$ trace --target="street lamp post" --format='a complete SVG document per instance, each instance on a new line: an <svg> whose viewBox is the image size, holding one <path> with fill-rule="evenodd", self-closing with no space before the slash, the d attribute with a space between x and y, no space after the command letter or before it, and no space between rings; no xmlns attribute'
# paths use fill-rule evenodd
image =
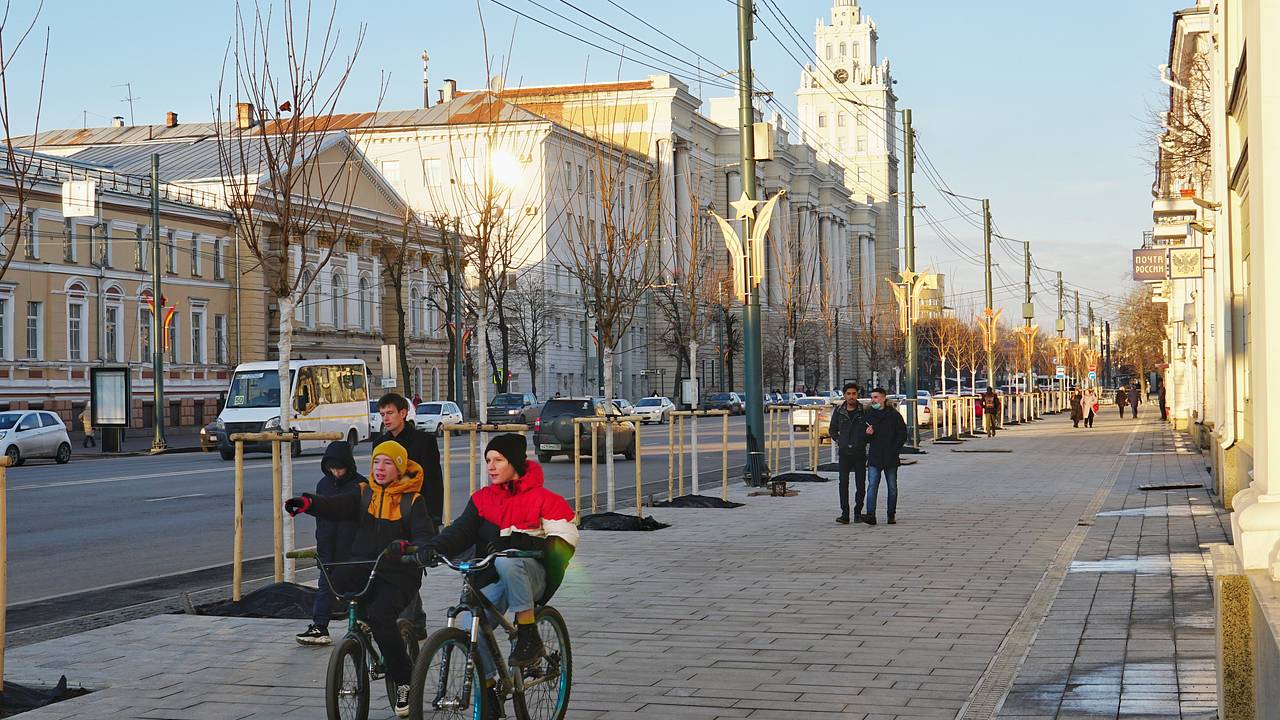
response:
<svg viewBox="0 0 1280 720"><path fill-rule="evenodd" d="M743 310L744 360L745 388L747 395L746 430L748 454L744 472L748 485L762 486L768 473L764 456L763 434L764 426L762 360L762 337L759 288L749 281L746 284L747 295ZM753 73L751 61L751 44L754 34L752 9L753 0L738 0L739 97L740 152L743 198L756 201L753 92ZM743 218L743 240L749 242L752 235L752 217ZM746 256L751 257L752 250L748 247Z"/></svg>
<svg viewBox="0 0 1280 720"><path fill-rule="evenodd" d="M167 449L164 427L163 341L165 336L162 325L163 303L161 288L162 281L160 252L161 244L159 184L159 171L160 155L154 152L151 157L151 175L150 179L153 251L152 331L153 411L153 436L152 453L161 452Z"/></svg>

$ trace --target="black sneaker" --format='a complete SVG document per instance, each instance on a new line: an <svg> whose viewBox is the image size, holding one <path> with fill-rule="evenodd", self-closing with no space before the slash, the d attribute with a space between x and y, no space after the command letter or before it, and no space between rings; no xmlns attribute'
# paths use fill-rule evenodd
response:
<svg viewBox="0 0 1280 720"><path fill-rule="evenodd" d="M871 514L864 514L861 518L861 522L873 526L877 524L875 516Z"/></svg>
<svg viewBox="0 0 1280 720"><path fill-rule="evenodd" d="M296 641L301 645L312 646L327 646L332 644L330 636L327 629L311 624L304 632L295 636Z"/></svg>
<svg viewBox="0 0 1280 720"><path fill-rule="evenodd" d="M836 522L840 524L844 524L846 525L850 523L850 519L848 515L844 515L837 517Z"/></svg>
<svg viewBox="0 0 1280 720"><path fill-rule="evenodd" d="M535 624L520 624L518 628L515 646L508 658L508 663L513 666L523 666L535 662L542 656L545 649Z"/></svg>
<svg viewBox="0 0 1280 720"><path fill-rule="evenodd" d="M888 524L893 525L897 524L896 521L896 516L892 514L891 513L888 517Z"/></svg>
<svg viewBox="0 0 1280 720"><path fill-rule="evenodd" d="M395 701L393 707L395 714L400 718L408 718L410 714L410 705L409 700L410 688L410 684L397 684Z"/></svg>

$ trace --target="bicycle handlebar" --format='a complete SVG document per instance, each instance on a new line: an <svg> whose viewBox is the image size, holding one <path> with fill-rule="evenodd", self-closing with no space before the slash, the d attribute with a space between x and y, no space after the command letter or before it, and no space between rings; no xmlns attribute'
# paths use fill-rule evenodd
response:
<svg viewBox="0 0 1280 720"><path fill-rule="evenodd" d="M488 554L483 558L457 562L438 554L437 559L448 567L459 572L471 572L486 569L498 558L517 558L542 559L544 555L543 551L506 550ZM406 555L402 557L402 562L409 561L418 562L416 556L419 548L410 546Z"/></svg>

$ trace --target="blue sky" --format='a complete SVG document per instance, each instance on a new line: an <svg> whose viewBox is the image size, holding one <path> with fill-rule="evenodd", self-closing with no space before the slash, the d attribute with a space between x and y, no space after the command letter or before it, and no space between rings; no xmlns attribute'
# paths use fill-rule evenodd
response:
<svg viewBox="0 0 1280 720"><path fill-rule="evenodd" d="M1102 292L1123 292L1130 252L1150 223L1151 162L1144 114L1162 95L1154 67L1166 59L1172 11L1190 3L1167 0L1121 0L1098 7L1019 0L863 0L861 6L878 24L881 55L891 58L901 107L911 107L921 144L949 186L961 194L991 197L994 220L1004 235L1032 241L1036 265L1064 272L1066 281ZM137 0L126 3L51 0L40 19L52 31L41 128L82 126L108 125L111 115L130 115L121 83L132 82L136 122L162 122L165 111L178 111L181 121L207 120L233 18L234 3ZM421 101L420 51L430 51L432 83L452 76L465 88L484 83L484 54L474 0L384 0L375 4L339 0L338 26L349 35L360 22L367 23L367 38L342 109L368 109L375 102L380 73L391 74L384 108L416 107ZM534 24L487 0L479 0L489 31L490 51L499 64L510 51L508 84L541 84L642 77L652 71ZM615 0L618 4L662 29L665 38L629 18L609 0L574 0L574 4L637 36L697 63L675 40L722 66L736 67L735 9L726 0ZM918 264L949 273L949 288L961 292L982 289L980 268L963 260L927 226L918 230ZM753 49L759 80L792 108L800 69L763 28ZM940 197L918 171L918 199L968 256L980 258L981 234ZM38 59L34 42L15 69L11 101L17 129L30 129ZM773 0L808 42L817 17L829 17L830 0ZM608 33L560 0L535 0L540 4ZM504 4L569 28L527 0L501 0ZM1020 282L1023 266L998 248L995 257L1009 277ZM999 294L1014 314L1022 291L1015 289ZM15 0L15 16L30 16L34 0ZM1037 286L1037 299L1053 306L1057 297ZM777 34L784 33L765 9L759 10ZM957 298L957 303L978 305L977 294ZM728 93L703 86L705 98Z"/></svg>

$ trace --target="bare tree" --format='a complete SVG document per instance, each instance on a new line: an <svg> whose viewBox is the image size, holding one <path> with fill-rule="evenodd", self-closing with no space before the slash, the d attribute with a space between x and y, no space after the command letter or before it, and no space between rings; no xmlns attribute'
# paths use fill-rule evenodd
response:
<svg viewBox="0 0 1280 720"><path fill-rule="evenodd" d="M345 133L332 131L335 110L351 75L364 39L365 25L359 25L347 55L340 55L341 34L335 27L336 1L326 15L313 16L310 2L298 10L292 0L284 0L280 21L281 38L275 37L276 23L270 11L256 4L248 16L237 3L233 34L226 54L214 109L220 167L228 203L242 241L261 266L267 289L276 301L279 337L280 430L289 430L292 405L289 370L295 307L351 228L351 206L359 173L354 167L360 153ZM327 246L320 249L315 273L308 272L307 240L322 233L329 235ZM285 452L282 465L282 493L292 495L292 453ZM293 550L294 536L291 516L285 515L285 551ZM293 119L261 120L257 112L293 113ZM230 122L224 122L223 98L230 100L235 111ZM294 561L285 559L287 580L294 578ZM295 251L302 262L291 265L290 257Z"/></svg>
<svg viewBox="0 0 1280 720"><path fill-rule="evenodd" d="M14 116L10 106L10 72L19 53L33 32L42 10L43 2L38 5L29 22L11 28L12 2L6 2L0 21L0 128L4 133L4 170L11 184L11 192L0 195L0 268L0 281L4 278L25 233L31 234L35 232L27 211L32 184L29 178L33 158L30 152L18 147L14 139ZM33 128L30 136L33 150L38 135L49 46L49 30L46 26L37 95L33 111Z"/></svg>
<svg viewBox="0 0 1280 720"><path fill-rule="evenodd" d="M406 333L405 282L410 273L420 261L426 251L421 224L413 213L406 209L403 217L400 237L393 240L384 237L378 245L377 250L381 263L382 278L392 293L396 320L396 332L400 390L408 397L413 396L409 391L409 370L408 355L409 339ZM408 311L417 312L419 308L411 307Z"/></svg>
<svg viewBox="0 0 1280 720"><path fill-rule="evenodd" d="M441 256L439 262L428 265L428 273L433 285L444 290L430 294L428 301L444 318L443 327L445 331L449 350L447 365L449 391L446 396L461 407L466 407L466 391L460 397L453 379L461 370L457 368L459 343L466 346L465 319L471 317L474 309L467 304L472 295L462 291L464 262L461 256L460 223L457 218L446 213L435 213L428 218L428 222L436 229L441 242ZM464 318L463 327L457 327L454 321L455 316Z"/></svg>
<svg viewBox="0 0 1280 720"><path fill-rule="evenodd" d="M720 360L723 363L728 376L728 391L735 387L734 359L741 351L743 341L739 315L734 304L732 272L727 269L721 269L708 279L707 288L712 295L710 303L714 311L714 320L718 327ZM726 373L722 373L721 383L723 384ZM722 385L721 390L727 389Z"/></svg>
<svg viewBox="0 0 1280 720"><path fill-rule="evenodd" d="M1172 188L1179 180L1202 190L1210 183L1212 174L1212 83L1212 72L1209 51L1197 49L1191 55L1180 76L1171 80L1181 88L1169 87L1167 108L1150 107L1147 114L1147 123L1156 153L1156 187Z"/></svg>
<svg viewBox="0 0 1280 720"><path fill-rule="evenodd" d="M1166 310L1164 305L1153 303L1150 298L1150 290L1144 285L1137 285L1132 288L1124 299L1120 316L1117 341L1114 352L1119 365L1130 369L1140 377L1142 396L1147 396L1147 373L1160 363L1166 361Z"/></svg>
<svg viewBox="0 0 1280 720"><path fill-rule="evenodd" d="M959 377L959 371L961 367L968 368L971 381L971 392L977 394L976 383L976 376L981 361L985 355L985 344L982 330L976 326L968 323L961 323L961 337L957 354L958 358L957 384L958 390L961 384Z"/></svg>
<svg viewBox="0 0 1280 720"><path fill-rule="evenodd" d="M963 329L961 323L957 319L948 317L939 317L927 322L918 323L927 330L923 334L929 344L937 353L940 363L941 392L945 394L947 390L946 365L948 357L955 360L960 349L962 340Z"/></svg>
<svg viewBox="0 0 1280 720"><path fill-rule="evenodd" d="M814 221L808 219L809 213L798 210L784 215L781 225L781 237L775 237L769 245L780 279L784 329L787 345L787 392L795 392L795 347L802 319L812 303L817 259L806 252L806 238L817 237L817 227Z"/></svg>
<svg viewBox="0 0 1280 720"><path fill-rule="evenodd" d="M537 379L543 353L551 337L550 330L552 322L553 302L542 278L526 273L520 279L508 298L511 303L511 336L518 351L524 358L530 373L531 391L536 395L538 391Z"/></svg>

